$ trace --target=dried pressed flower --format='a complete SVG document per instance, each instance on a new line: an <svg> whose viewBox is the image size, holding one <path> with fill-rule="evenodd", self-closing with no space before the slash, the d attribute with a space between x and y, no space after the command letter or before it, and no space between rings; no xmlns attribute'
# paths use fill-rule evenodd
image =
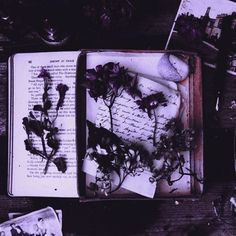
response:
<svg viewBox="0 0 236 236"><path fill-rule="evenodd" d="M52 108L52 104L48 92L50 88L49 86L49 82L51 79L49 72L42 68L40 73L38 77L43 78L44 80L44 85L42 99L42 104L38 104L33 106L33 111L30 111L28 117L24 117L22 123L28 138L24 141L25 145L25 149L31 153L39 156L46 160L46 164L44 170L45 175L49 165L52 161L56 165L59 171L65 172L67 167L66 166L66 162L64 158L60 158L54 157L59 148L59 141L56 136L58 132L58 128L55 125L55 121L57 118L59 108L63 106L63 104L66 92L68 90L68 86L63 84L59 84L56 89L59 93L59 98L57 104L56 111L56 115L51 121L47 111ZM38 147L34 147L33 143L35 135L41 140L42 150L38 149ZM33 112L40 113L39 119L35 118L39 116L35 116Z"/></svg>
<svg viewBox="0 0 236 236"><path fill-rule="evenodd" d="M119 189L125 179L128 175L133 176L143 171L144 162L142 162L143 158L140 156L142 155L139 149L133 145L128 145L121 142L120 138L113 133L106 129L102 127L98 128L92 123L88 121L89 134L88 143L87 156L98 164L96 180L96 187L95 189L97 192L98 188L105 194L109 194ZM114 174L118 175L120 182L116 187L113 186L111 176L114 176ZM91 185L89 188L91 189Z"/></svg>
<svg viewBox="0 0 236 236"><path fill-rule="evenodd" d="M63 105L66 93L69 89L67 85L61 83L57 85L56 89L59 93L59 99L57 105L56 110L60 110L58 109L61 108Z"/></svg>
<svg viewBox="0 0 236 236"><path fill-rule="evenodd" d="M85 86L89 89L89 93L91 97L97 100L98 97L102 97L104 99L108 98L113 98L114 96L118 96L119 89L123 88L129 93L133 96L137 96L141 97L141 93L138 89L137 82L137 76L133 77L129 75L128 71L124 67L120 67L119 63L108 62L104 66L100 65L96 66L96 69L88 69L86 72L86 79Z"/></svg>
<svg viewBox="0 0 236 236"><path fill-rule="evenodd" d="M96 127L92 122L88 121L87 122L88 130L89 134L88 141L88 145L89 149L91 147L94 149L96 149L98 144L100 147L100 148L108 150L115 145L115 146L119 146L119 145L121 142L120 138L116 135L108 130L102 127Z"/></svg>
<svg viewBox="0 0 236 236"><path fill-rule="evenodd" d="M157 92L157 93L149 95L145 97L144 97L140 100L136 101L136 102L139 107L139 108L148 113L148 115L151 119L151 111L155 109L159 106L167 106L167 101L163 93L161 92Z"/></svg>
<svg viewBox="0 0 236 236"><path fill-rule="evenodd" d="M90 96L96 101L99 98L103 99L104 104L108 107L110 116L110 120L111 130L113 133L113 128L112 111L111 109L114 103L116 98L120 96L124 90L133 97L137 96L141 98L141 93L138 88L137 76L132 77L125 68L120 66L119 63L109 62L103 65L97 65L96 68L90 69L87 70L85 76L85 81L82 85L86 87Z"/></svg>
<svg viewBox="0 0 236 236"><path fill-rule="evenodd" d="M185 175L189 175L194 176L199 182L203 181L198 179L195 173L190 170L184 167L185 163L184 156L180 153L183 151L191 151L194 147L194 131L190 129L181 129L179 126L179 121L173 119L168 122L166 126L167 129L173 131L168 134L162 134L159 142L157 142L155 151L153 153L153 164L160 159L162 164L157 169L155 164L151 169L154 176L149 180L152 182L157 182L161 179L165 179L168 183L170 185L179 180ZM177 171L178 171L180 175L177 179L172 179L172 174ZM183 170L185 168L187 172Z"/></svg>
<svg viewBox="0 0 236 236"><path fill-rule="evenodd" d="M46 78L50 79L51 77L50 73L46 70L43 68L42 68L38 76L38 78Z"/></svg>

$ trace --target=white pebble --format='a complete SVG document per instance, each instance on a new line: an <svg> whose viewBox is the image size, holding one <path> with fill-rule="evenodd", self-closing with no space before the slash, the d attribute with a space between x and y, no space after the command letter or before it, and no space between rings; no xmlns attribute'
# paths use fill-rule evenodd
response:
<svg viewBox="0 0 236 236"><path fill-rule="evenodd" d="M165 53L161 58L158 64L157 68L161 78L171 81L173 81L177 82L182 81L187 78L187 77L189 74L189 68L188 64L181 59L174 55L167 53Z"/></svg>

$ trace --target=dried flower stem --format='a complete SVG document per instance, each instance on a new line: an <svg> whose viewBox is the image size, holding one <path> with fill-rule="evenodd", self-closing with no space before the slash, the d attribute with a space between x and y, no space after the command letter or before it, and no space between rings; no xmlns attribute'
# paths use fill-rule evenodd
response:
<svg viewBox="0 0 236 236"><path fill-rule="evenodd" d="M48 158L44 169L44 174L46 174L48 170L49 165L51 161L51 158Z"/></svg>
<svg viewBox="0 0 236 236"><path fill-rule="evenodd" d="M112 107L110 106L107 108L109 109L110 123L110 129L113 134L113 124L112 111Z"/></svg>
<svg viewBox="0 0 236 236"><path fill-rule="evenodd" d="M112 95L111 96L109 100L109 105L106 100L108 99L103 99L104 104L106 105L109 111L110 125L110 130L113 134L113 121L112 108L114 104L116 97L120 96L123 90L122 90L120 94Z"/></svg>
<svg viewBox="0 0 236 236"><path fill-rule="evenodd" d="M54 118L51 122L53 124L54 124L58 116L58 110L56 110L56 114Z"/></svg>
<svg viewBox="0 0 236 236"><path fill-rule="evenodd" d="M116 191L121 187L123 183L126 178L131 172L127 172L127 174L126 172L121 180L121 178L119 175L119 184L115 187L117 188L115 188L108 193L111 194Z"/></svg>
<svg viewBox="0 0 236 236"><path fill-rule="evenodd" d="M154 120L155 120L154 124L153 139L153 146L156 146L156 138L157 124L157 117L155 109L153 110L154 116Z"/></svg>

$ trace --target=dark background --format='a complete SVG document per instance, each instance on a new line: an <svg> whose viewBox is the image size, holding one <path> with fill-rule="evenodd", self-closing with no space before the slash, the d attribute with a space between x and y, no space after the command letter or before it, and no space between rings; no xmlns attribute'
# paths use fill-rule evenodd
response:
<svg viewBox="0 0 236 236"><path fill-rule="evenodd" d="M234 138L234 127L226 125L228 119L227 112L222 115L214 111L215 99L214 73L205 68L203 72L204 76L203 84L204 134L205 192L199 200L181 200L171 199L163 201L152 200L144 201L119 201L79 203L77 199L31 198L12 198L7 195L7 135L0 136L0 223L7 219L7 212L27 212L50 206L56 209L63 209L63 230L65 235L236 235L236 219L232 214L229 198L233 196L236 182L234 171L234 152L233 148ZM17 52L75 50L83 48L98 49L146 49L163 50L179 5L180 0L163 0L133 1L135 7L132 19L123 27L119 25L114 25L109 29L104 29L101 25L89 20L85 20L82 15L82 6L85 1L65 0L0 0L0 62L5 63L10 55ZM67 34L71 36L64 45L56 46L51 46L42 41L40 36L43 31L45 17L59 27L61 34ZM222 212L221 217L217 219L212 202L220 202L217 206ZM228 100L234 99L236 89L224 94ZM235 81L227 81L226 87L234 88ZM7 107L6 92L0 98ZM4 87L7 91L7 85L3 83ZM9 16L9 20L2 20Z"/></svg>

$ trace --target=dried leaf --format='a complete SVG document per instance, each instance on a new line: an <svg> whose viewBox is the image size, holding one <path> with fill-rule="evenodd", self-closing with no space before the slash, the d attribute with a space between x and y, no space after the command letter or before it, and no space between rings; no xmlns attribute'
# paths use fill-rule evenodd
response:
<svg viewBox="0 0 236 236"><path fill-rule="evenodd" d="M49 110L51 108L52 104L50 100L47 100L44 104L44 111L47 110Z"/></svg>
<svg viewBox="0 0 236 236"><path fill-rule="evenodd" d="M67 168L66 162L65 158L59 157L60 158L55 158L53 161L53 162L56 166L59 172L60 171L64 173L66 172Z"/></svg>
<svg viewBox="0 0 236 236"><path fill-rule="evenodd" d="M70 88L66 85L61 83L59 84L58 84L56 89L59 93L59 98L56 109L59 110L59 108L63 106L64 101L66 93L69 89Z"/></svg>
<svg viewBox="0 0 236 236"><path fill-rule="evenodd" d="M41 122L37 120L30 120L29 119L28 124L29 131L33 132L35 134L40 137L44 134L43 126Z"/></svg>
<svg viewBox="0 0 236 236"><path fill-rule="evenodd" d="M42 113L43 109L42 105L34 105L33 110L36 111L41 111Z"/></svg>
<svg viewBox="0 0 236 236"><path fill-rule="evenodd" d="M48 137L47 141L47 145L53 149L56 150L60 149L59 148L59 141L54 138L53 139L51 135L50 137Z"/></svg>

